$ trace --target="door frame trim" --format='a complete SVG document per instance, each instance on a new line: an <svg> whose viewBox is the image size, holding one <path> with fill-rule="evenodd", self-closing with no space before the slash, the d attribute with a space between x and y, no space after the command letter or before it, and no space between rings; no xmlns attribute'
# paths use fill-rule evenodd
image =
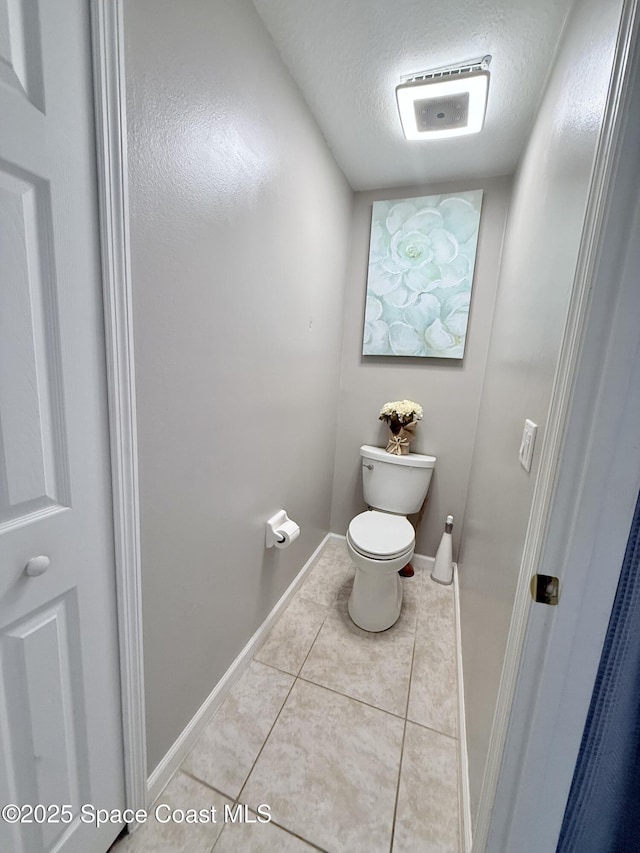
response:
<svg viewBox="0 0 640 853"><path fill-rule="evenodd" d="M123 0L91 0L91 10L100 236L102 267L114 529L115 568L118 620L126 807L135 810L148 807L142 609L135 374L129 227L125 76L124 61Z"/></svg>

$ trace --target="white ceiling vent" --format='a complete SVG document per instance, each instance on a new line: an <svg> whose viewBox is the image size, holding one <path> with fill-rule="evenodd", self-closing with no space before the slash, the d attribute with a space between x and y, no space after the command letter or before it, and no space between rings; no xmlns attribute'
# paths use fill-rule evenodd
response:
<svg viewBox="0 0 640 853"><path fill-rule="evenodd" d="M403 77L396 91L399 112L404 133L407 139L429 139L446 138L479 132L483 126L488 92L490 55L480 59L453 66L448 66Z"/></svg>

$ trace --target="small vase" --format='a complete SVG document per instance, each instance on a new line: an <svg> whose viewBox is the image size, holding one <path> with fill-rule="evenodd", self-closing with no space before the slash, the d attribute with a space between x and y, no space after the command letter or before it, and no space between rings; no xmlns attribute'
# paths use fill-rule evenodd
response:
<svg viewBox="0 0 640 853"><path fill-rule="evenodd" d="M386 449L387 452L394 455L409 455L409 440L399 432L396 436L389 430L389 437Z"/></svg>
<svg viewBox="0 0 640 853"><path fill-rule="evenodd" d="M410 443L415 437L415 429L417 425L417 421L413 421L402 426L396 434L390 427L389 432L389 438L386 451L394 455L408 455L410 452Z"/></svg>

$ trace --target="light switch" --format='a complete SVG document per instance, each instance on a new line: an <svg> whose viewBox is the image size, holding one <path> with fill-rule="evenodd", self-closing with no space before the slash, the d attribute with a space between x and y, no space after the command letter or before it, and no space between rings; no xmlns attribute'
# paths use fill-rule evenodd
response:
<svg viewBox="0 0 640 853"><path fill-rule="evenodd" d="M537 429L537 425L528 419L525 422L519 454L519 461L528 473L530 471Z"/></svg>

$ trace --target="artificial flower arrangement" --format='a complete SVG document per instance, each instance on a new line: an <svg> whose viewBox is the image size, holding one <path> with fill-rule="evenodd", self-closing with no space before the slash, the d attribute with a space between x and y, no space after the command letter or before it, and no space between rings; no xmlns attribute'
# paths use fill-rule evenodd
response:
<svg viewBox="0 0 640 853"><path fill-rule="evenodd" d="M419 420L423 418L423 410L420 405L410 400L404 400L385 403L380 412L379 419L386 421L390 432L389 440L386 451L395 455L407 455L409 451L409 444L415 437L415 429Z"/></svg>

